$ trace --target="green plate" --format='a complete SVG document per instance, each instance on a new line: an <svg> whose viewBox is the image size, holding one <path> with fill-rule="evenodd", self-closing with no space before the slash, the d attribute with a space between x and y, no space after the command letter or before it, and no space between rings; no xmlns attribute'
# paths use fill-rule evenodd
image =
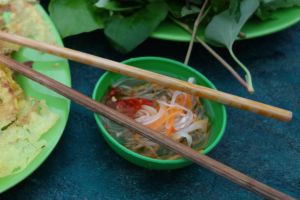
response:
<svg viewBox="0 0 300 200"><path fill-rule="evenodd" d="M61 137L67 122L70 108L70 101L65 98L46 88L20 75L17 76L17 80L24 90L26 95L38 98L39 99L45 99L51 110L59 115L59 120L51 130L46 133L43 137L47 142L47 146L42 151L28 166L26 169L19 173L9 176L0 179L0 193L1 193L17 184L28 176L41 165L50 154L55 147ZM17 61L34 61L33 68L38 71L55 79L66 85L71 86L71 80L69 66L67 60L39 52L27 48L23 48L13 56ZM37 5L36 8L41 14L49 26L54 37L55 37L57 44L63 45L59 35L46 13L40 5Z"/></svg>
<svg viewBox="0 0 300 200"><path fill-rule="evenodd" d="M280 31L291 26L296 23L300 21L300 7L296 8L291 8L279 10L273 13L273 19L268 20L264 21L255 20L255 19L249 21L244 27L241 31L246 34L247 38L253 38L266 35ZM177 25L170 21L164 21L160 26L153 34L152 37L154 38L173 41L179 41L183 42L190 41L191 37L190 34ZM202 28L199 32L199 37L203 37L204 30Z"/></svg>

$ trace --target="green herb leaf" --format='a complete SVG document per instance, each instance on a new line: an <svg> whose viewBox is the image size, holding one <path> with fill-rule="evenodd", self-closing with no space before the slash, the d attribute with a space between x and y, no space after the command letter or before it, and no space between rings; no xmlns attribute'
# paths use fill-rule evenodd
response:
<svg viewBox="0 0 300 200"><path fill-rule="evenodd" d="M95 5L96 7L101 8L105 8L109 2L112 2L109 0L99 0Z"/></svg>
<svg viewBox="0 0 300 200"><path fill-rule="evenodd" d="M261 4L259 8L256 12L256 16L262 20L266 20L272 18L272 11L279 9L286 8L294 7L296 6L300 6L300 0L261 0Z"/></svg>
<svg viewBox="0 0 300 200"><path fill-rule="evenodd" d="M181 17L184 17L190 15L199 13L200 9L199 7L192 5L188 6L186 6L182 7L181 12Z"/></svg>
<svg viewBox="0 0 300 200"><path fill-rule="evenodd" d="M129 52L135 48L145 40L146 40L162 21L166 18L168 11L167 5L162 1L150 3L146 6L130 16L126 17L119 15L113 16L108 22L106 26L104 31L106 36L109 38L116 48L122 52Z"/></svg>
<svg viewBox="0 0 300 200"><path fill-rule="evenodd" d="M226 9L228 9L228 2L223 0L211 0L210 5L214 14L218 13L225 10Z"/></svg>
<svg viewBox="0 0 300 200"><path fill-rule="evenodd" d="M94 5L99 8L104 9L111 11L132 11L136 9L141 7L142 6L141 2L135 1L128 3L128 2L125 4L121 2L118 0L100 0Z"/></svg>
<svg viewBox="0 0 300 200"><path fill-rule="evenodd" d="M236 22L239 22L240 16L241 18L241 13L240 6L241 0L230 0L229 9L230 15L234 15L235 17Z"/></svg>
<svg viewBox="0 0 300 200"><path fill-rule="evenodd" d="M51 0L49 5L49 9L50 15L55 24L59 31L62 37L65 37L78 34L83 32L87 32L95 30L103 27L103 24L101 20L95 16L91 6L87 0Z"/></svg>
<svg viewBox="0 0 300 200"><path fill-rule="evenodd" d="M296 6L300 6L300 0L262 0L262 7L264 7L270 10L276 10L282 8L287 8Z"/></svg>
<svg viewBox="0 0 300 200"><path fill-rule="evenodd" d="M233 12L231 15L229 9L228 9L213 17L211 21L207 26L205 32L205 36L208 41L216 44L226 46L234 60L235 60L246 73L246 79L249 85L249 90L253 90L252 85L251 75L249 71L237 58L234 54L232 48L233 44L237 37L242 27L258 8L260 0L243 0L240 5L241 15L238 23L235 19L235 15Z"/></svg>
<svg viewBox="0 0 300 200"><path fill-rule="evenodd" d="M166 0L166 2L168 6L169 12L176 18L181 18L191 15L199 13L201 3L203 3L203 0L190 0L188 6L184 1Z"/></svg>
<svg viewBox="0 0 300 200"><path fill-rule="evenodd" d="M234 14L230 14L230 13L229 9L228 9L213 17L211 21L207 26L205 32L205 36L208 41L222 45L226 46L228 49L232 48L233 43L236 39L241 29L246 22L252 15L255 12L259 5L259 0L243 0L240 6L241 14L240 21L236 22Z"/></svg>
<svg viewBox="0 0 300 200"><path fill-rule="evenodd" d="M171 14L176 18L181 18L181 14L182 8L184 5L182 2L171 0L166 0L167 6L168 4L168 9L170 13Z"/></svg>
<svg viewBox="0 0 300 200"><path fill-rule="evenodd" d="M197 5L201 5L203 2L203 0L190 0L190 2Z"/></svg>

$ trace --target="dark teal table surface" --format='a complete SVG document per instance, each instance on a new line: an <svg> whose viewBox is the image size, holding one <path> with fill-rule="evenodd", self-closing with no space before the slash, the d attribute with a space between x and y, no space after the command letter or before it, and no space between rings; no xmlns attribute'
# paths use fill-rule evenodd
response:
<svg viewBox="0 0 300 200"><path fill-rule="evenodd" d="M207 77L221 90L292 110L295 114L292 122L284 123L228 107L228 125L224 136L220 144L208 155L261 181L295 197L300 197L300 122L299 118L300 110L300 23L286 30L267 37L240 42L236 44L234 49L239 57L251 70L253 76L256 92L252 95L248 94L216 60L205 51L200 45L196 45L189 65L194 67ZM261 199L258 196L202 168L195 165L182 169L173 171L152 171L137 167L124 160L112 151L105 142L100 134L92 113L78 105L72 104L68 124L59 143L51 155L38 170L20 184L1 195L0 199L24 200L29 199L137 199L145 200L150 199ZM133 52L127 55L120 54L113 50L100 30L95 32L69 38L64 40L65 46L82 51L118 61L133 57L144 56L160 56L183 61L188 43L176 43L150 39ZM73 87L87 95L91 95L96 82L103 72L71 61ZM231 60L225 49L217 49L227 60Z"/></svg>

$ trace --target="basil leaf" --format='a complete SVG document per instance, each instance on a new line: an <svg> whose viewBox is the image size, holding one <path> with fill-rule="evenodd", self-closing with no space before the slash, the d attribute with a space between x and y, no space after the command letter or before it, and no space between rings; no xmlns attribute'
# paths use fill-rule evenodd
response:
<svg viewBox="0 0 300 200"><path fill-rule="evenodd" d="M108 22L104 30L105 35L109 38L114 46L119 50L124 53L131 51L135 48L145 40L146 40L162 21L166 18L168 11L167 5L162 1L154 2L150 3L146 6L144 8L140 9L135 13L127 17L122 16L118 15L113 16Z"/></svg>
<svg viewBox="0 0 300 200"><path fill-rule="evenodd" d="M89 32L103 27L103 24L101 20L95 16L91 6L87 0L51 0L49 5L49 9L50 15L55 24L59 31L62 37L65 37L78 34L84 32Z"/></svg>

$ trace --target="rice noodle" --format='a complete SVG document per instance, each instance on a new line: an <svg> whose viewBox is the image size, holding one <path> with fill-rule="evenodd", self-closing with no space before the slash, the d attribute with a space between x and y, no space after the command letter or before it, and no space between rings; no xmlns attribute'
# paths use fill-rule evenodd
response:
<svg viewBox="0 0 300 200"><path fill-rule="evenodd" d="M176 103L176 100L178 96L182 94L183 93L179 91L175 91L173 94L170 104L173 105L177 104Z"/></svg>
<svg viewBox="0 0 300 200"><path fill-rule="evenodd" d="M159 100L156 101L161 105L163 105L167 107L175 107L176 109L176 107L181 109L185 111L190 111L188 109L176 103L177 104L172 104Z"/></svg>
<svg viewBox="0 0 300 200"><path fill-rule="evenodd" d="M159 109L159 112L151 116L142 116L138 118L135 119L135 121L136 121L143 124L143 125L147 125L150 124L155 121L159 119L164 114L166 110L165 106L161 105Z"/></svg>
<svg viewBox="0 0 300 200"><path fill-rule="evenodd" d="M204 129L203 124L203 122L202 122L198 120L198 121L193 122L190 126L187 127L182 129L175 133L176 136L182 137L186 139L188 143L189 146L191 146L192 142L192 138L189 134L189 133L199 129Z"/></svg>
<svg viewBox="0 0 300 200"><path fill-rule="evenodd" d="M177 130L184 128L192 123L193 119L193 114L190 110L188 113L187 111L187 114L182 117L178 122L174 124L174 128Z"/></svg>
<svg viewBox="0 0 300 200"><path fill-rule="evenodd" d="M105 103L109 105L116 106L115 109L122 111L133 111L133 113L125 113L136 121L144 125L181 143L183 143L193 148L205 148L208 138L208 119L204 114L205 112L199 99L189 94L183 92L166 89L158 85L147 83L138 80L132 79L123 79L119 81L113 86L115 90L111 93L115 96L108 96L111 98L106 98ZM118 125L116 127L114 123L107 123L108 130L114 137L128 148L136 152L149 157L163 159L178 158L174 153L138 134ZM188 82L193 83L195 82L195 78L189 78ZM140 102L146 102L146 104L140 104ZM148 104L147 101L153 102Z"/></svg>
<svg viewBox="0 0 300 200"><path fill-rule="evenodd" d="M189 83L195 83L195 78L193 77L189 77L188 80Z"/></svg>
<svg viewBox="0 0 300 200"><path fill-rule="evenodd" d="M157 110L156 109L152 107L147 105L143 105L142 108L142 109L146 110L151 114L156 114L157 112Z"/></svg>

